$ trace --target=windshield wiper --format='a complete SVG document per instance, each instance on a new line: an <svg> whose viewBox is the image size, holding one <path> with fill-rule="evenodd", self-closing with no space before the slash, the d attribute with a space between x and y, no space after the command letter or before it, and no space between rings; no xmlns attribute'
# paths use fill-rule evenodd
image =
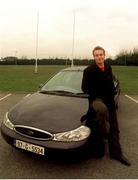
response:
<svg viewBox="0 0 138 180"><path fill-rule="evenodd" d="M69 91L61 90L42 90L38 92L43 93L44 93L48 94L46 93L51 94L60 94L58 93L63 94L76 94L74 93Z"/></svg>
<svg viewBox="0 0 138 180"><path fill-rule="evenodd" d="M44 90L40 90L39 93L49 94L53 94L53 91Z"/></svg>
<svg viewBox="0 0 138 180"><path fill-rule="evenodd" d="M76 93L76 95L80 96L83 97L81 96L85 97L89 97L89 95L84 93Z"/></svg>
<svg viewBox="0 0 138 180"><path fill-rule="evenodd" d="M86 97L86 98L90 95L86 94L82 93L84 92L78 93L76 93L64 90L42 90L38 92L42 93L47 94L62 95L66 95L68 96L72 95L70 96L81 97Z"/></svg>
<svg viewBox="0 0 138 180"><path fill-rule="evenodd" d="M74 94L76 93L74 93L69 91L63 90L54 90L51 92L61 93Z"/></svg>

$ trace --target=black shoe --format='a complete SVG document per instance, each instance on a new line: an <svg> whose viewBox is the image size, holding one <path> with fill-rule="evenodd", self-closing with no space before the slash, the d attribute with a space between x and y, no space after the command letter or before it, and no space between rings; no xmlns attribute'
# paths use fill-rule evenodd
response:
<svg viewBox="0 0 138 180"><path fill-rule="evenodd" d="M127 158L122 155L123 156L117 157L111 157L114 159L119 161L123 164L127 166L130 166L131 164Z"/></svg>

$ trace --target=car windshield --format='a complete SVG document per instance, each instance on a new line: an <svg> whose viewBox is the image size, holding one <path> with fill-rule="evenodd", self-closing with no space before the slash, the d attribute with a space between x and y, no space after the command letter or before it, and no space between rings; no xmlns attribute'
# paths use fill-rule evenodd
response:
<svg viewBox="0 0 138 180"><path fill-rule="evenodd" d="M50 91L61 92L72 93L79 94L83 93L81 89L81 85L83 73L82 71L62 71L58 73L53 77L42 87L41 91Z"/></svg>

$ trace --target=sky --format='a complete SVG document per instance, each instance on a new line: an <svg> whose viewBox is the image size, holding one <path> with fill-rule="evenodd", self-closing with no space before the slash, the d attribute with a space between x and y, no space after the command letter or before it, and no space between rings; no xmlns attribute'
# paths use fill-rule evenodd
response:
<svg viewBox="0 0 138 180"><path fill-rule="evenodd" d="M0 0L0 57L13 56L20 58L24 57L31 58L36 58L36 52L38 58L47 58L51 57L66 58L92 58L92 49L98 45L102 46L106 51L107 57L114 57L122 51L129 51L138 48L138 0Z"/></svg>

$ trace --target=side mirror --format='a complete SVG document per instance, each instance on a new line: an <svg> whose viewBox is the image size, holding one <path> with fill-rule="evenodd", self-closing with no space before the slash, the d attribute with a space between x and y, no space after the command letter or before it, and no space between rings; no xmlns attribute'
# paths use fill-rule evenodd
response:
<svg viewBox="0 0 138 180"><path fill-rule="evenodd" d="M44 84L40 83L42 84L39 84L39 89L43 87Z"/></svg>

